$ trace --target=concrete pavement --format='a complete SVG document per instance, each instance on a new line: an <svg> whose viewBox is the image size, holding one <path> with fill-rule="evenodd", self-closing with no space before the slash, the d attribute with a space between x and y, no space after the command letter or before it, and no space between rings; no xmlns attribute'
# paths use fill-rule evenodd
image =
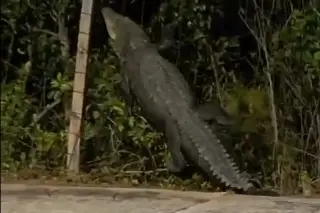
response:
<svg viewBox="0 0 320 213"><path fill-rule="evenodd" d="M193 213L296 213L320 213L320 199L295 198L281 197L247 196L224 193L183 192L170 190L152 189L118 188L86 187L72 187L58 186L36 185L10 184L1 184L1 213L86 213L90 212L95 213Z"/></svg>

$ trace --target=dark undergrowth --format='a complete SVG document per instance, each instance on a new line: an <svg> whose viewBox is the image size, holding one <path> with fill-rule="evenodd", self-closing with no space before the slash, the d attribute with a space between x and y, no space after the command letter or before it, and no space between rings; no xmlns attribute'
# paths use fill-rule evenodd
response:
<svg viewBox="0 0 320 213"><path fill-rule="evenodd" d="M111 6L143 25L153 40L159 38L161 26L171 23L176 32L177 46L162 55L177 65L194 90L199 102L217 100L235 122L229 129L230 152L242 169L248 172L257 184L277 190L282 194L313 193L319 188L320 159L320 12L318 3L294 1L276 1L272 4L260 5L254 1L247 5L215 1L167 1L168 5L159 11L159 4L150 4L144 1L123 1ZM115 185L119 184L135 186L150 185L158 187L215 191L219 189L199 174L187 174L183 177L176 177L166 171L164 161L168 157L162 135L156 132L140 114L138 106L134 108L130 116L119 89L120 78L117 59L108 45L108 37L100 12L101 7L107 5L107 1L96 1L92 25L88 83L88 91L86 99L84 136L81 146L81 174L69 177L65 171L67 131L69 120L80 7L80 3L71 1L42 2L9 0L2 3L1 12L1 49L1 166L2 175L6 181L31 179L67 183L105 184Z"/></svg>

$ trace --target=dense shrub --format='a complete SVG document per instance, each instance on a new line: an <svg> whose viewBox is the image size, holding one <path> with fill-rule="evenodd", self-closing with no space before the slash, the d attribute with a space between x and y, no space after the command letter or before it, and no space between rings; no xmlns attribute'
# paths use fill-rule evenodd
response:
<svg viewBox="0 0 320 213"><path fill-rule="evenodd" d="M314 4L288 11L287 17L277 15L282 11L287 11L287 5L264 9L254 3L236 10L230 9L230 5L216 1L172 1L151 19L151 25L146 28L152 38L159 38L159 26L170 24L176 30L176 48L162 54L178 66L199 98L199 102L217 99L235 121L236 125L229 130L234 136L231 151L241 166L257 180L288 193L294 193L298 190L310 187L319 176L320 128L319 102L320 98L320 12ZM80 8L79 3L60 1L53 3L44 1L36 6L30 1L10 1L3 2L1 9L2 44L1 73L1 170L15 171L25 168L57 169L64 166L66 149L66 135L68 124L74 67L74 60L78 20ZM164 168L165 147L160 133L155 132L140 114L137 105L130 114L119 89L120 78L117 58L107 44L106 32L101 16L94 14L91 36L95 38L90 51L88 86L84 136L82 147L82 167L84 171L97 170L103 174L109 173L124 174L128 171L148 171ZM160 173L150 173L149 180ZM167 179L169 174L163 173L162 178ZM107 2L99 1L97 7Z"/></svg>

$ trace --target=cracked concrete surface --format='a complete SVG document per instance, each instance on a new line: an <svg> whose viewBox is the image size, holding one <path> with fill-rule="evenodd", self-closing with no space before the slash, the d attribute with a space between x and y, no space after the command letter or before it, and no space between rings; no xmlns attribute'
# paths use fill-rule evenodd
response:
<svg viewBox="0 0 320 213"><path fill-rule="evenodd" d="M156 213L283 213L320 213L320 199L278 197L248 196L223 193L182 192L170 190L148 189L120 188L84 187L75 187L32 185L13 184L1 184L1 213L87 213L91 211L93 213Z"/></svg>

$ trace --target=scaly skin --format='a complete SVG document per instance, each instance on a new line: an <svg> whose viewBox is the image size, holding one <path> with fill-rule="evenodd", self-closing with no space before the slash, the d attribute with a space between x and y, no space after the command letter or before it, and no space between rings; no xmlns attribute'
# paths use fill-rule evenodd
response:
<svg viewBox="0 0 320 213"><path fill-rule="evenodd" d="M131 20L116 13L109 8L104 8L102 11L110 37L111 37L113 47L120 59L124 80L127 84L128 93L132 94L142 109L144 115L157 130L163 132L166 138L168 148L172 156L171 170L175 169L180 170L185 167L184 155L191 161L203 169L209 176L218 178L228 186L239 189L246 190L251 186L247 178L243 177L224 149L222 145L200 116L194 109L194 103L192 94L188 85L179 70L168 61L160 56L157 51L155 45L151 44L148 37L140 27Z"/></svg>

